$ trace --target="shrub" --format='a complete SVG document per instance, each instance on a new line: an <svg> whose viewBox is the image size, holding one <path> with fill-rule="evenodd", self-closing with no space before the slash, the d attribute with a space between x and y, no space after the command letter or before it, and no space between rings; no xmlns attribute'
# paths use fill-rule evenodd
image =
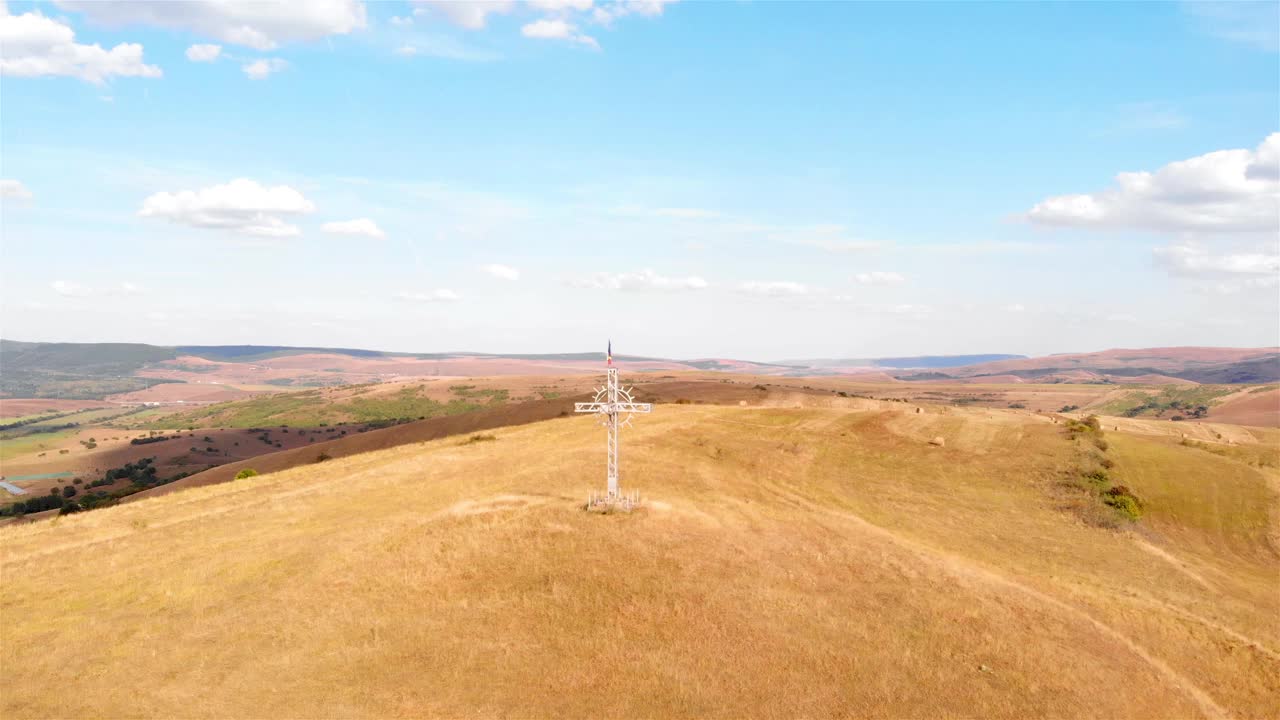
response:
<svg viewBox="0 0 1280 720"><path fill-rule="evenodd" d="M73 485L69 485L62 488L62 493L63 497L68 498L74 497L77 493L77 488Z"/></svg>
<svg viewBox="0 0 1280 720"><path fill-rule="evenodd" d="M1103 498L1104 503L1112 507L1131 520L1136 520L1141 517L1143 510L1142 505L1138 498L1131 493L1128 488L1122 485L1118 485L1106 491Z"/></svg>
<svg viewBox="0 0 1280 720"><path fill-rule="evenodd" d="M234 479L238 480L253 477L258 475L257 471L251 468L247 468L241 470L236 474Z"/></svg>
<svg viewBox="0 0 1280 720"><path fill-rule="evenodd" d="M1107 458L1102 458L1100 463L1103 468L1108 470L1113 468L1115 464L1111 459Z"/></svg>
<svg viewBox="0 0 1280 720"><path fill-rule="evenodd" d="M465 440L459 443L459 445L469 445L483 442L494 441L497 439L495 435L489 434L479 434L471 436Z"/></svg>
<svg viewBox="0 0 1280 720"><path fill-rule="evenodd" d="M1093 438L1093 442L1096 447L1101 451L1106 452L1109 448L1109 444L1104 438L1099 435L1099 436Z"/></svg>
<svg viewBox="0 0 1280 720"><path fill-rule="evenodd" d="M323 451L322 453L318 454L314 460L315 463L321 463L332 459L332 457Z"/></svg>

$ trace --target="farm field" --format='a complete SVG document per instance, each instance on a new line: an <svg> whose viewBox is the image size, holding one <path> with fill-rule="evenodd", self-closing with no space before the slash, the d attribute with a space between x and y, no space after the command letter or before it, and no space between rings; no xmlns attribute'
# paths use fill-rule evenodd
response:
<svg viewBox="0 0 1280 720"><path fill-rule="evenodd" d="M1142 517L1126 521L1076 477L1101 452L1051 419L1012 411L932 407L919 414L897 402L862 403L856 407L766 407L666 405L628 430L625 487L642 490L647 505L633 514L586 514L581 501L599 482L600 429L591 418L566 418L488 432L485 443L454 437L369 452L40 523L0 528L3 606L32 620L9 629L2 652L12 689L3 698L5 716L192 715L183 699L199 692L198 715L304 714L399 715L741 716L745 714L980 714L984 716L1265 717L1280 711L1280 601L1273 591L1277 566L1275 431L1257 431L1258 464L1180 443L1175 436L1105 430L1113 478L1142 500ZM35 679L63 672L68 693L44 694ZM108 547L113 562L85 564L75 558ZM148 694L127 691L137 672L153 679ZM1177 423L1133 419L1156 428Z"/></svg>

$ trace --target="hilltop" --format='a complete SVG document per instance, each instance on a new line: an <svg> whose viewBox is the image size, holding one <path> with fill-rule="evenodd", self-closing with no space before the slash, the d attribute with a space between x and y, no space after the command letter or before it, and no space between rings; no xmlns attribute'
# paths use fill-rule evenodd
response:
<svg viewBox="0 0 1280 720"><path fill-rule="evenodd" d="M601 483L601 430L590 417L570 417L371 451L35 524L0 528L6 716L559 716L574 717L822 715L896 716L1263 717L1280 714L1280 603L1273 590L1280 549L1276 512L1277 431L1240 429L1231 438L1180 442L1176 423L1128 418L1092 431L1019 411L953 408L835 397L823 408L664 405L625 433L623 485L643 491L647 506L632 515L586 514L581 501ZM1136 522L1103 503L1098 484L1141 499Z"/></svg>

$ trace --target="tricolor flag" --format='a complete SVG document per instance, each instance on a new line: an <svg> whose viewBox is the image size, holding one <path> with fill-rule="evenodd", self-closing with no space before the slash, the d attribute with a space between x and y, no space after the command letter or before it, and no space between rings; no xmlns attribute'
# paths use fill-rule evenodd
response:
<svg viewBox="0 0 1280 720"><path fill-rule="evenodd" d="M607 365L612 365L612 357L611 344L611 340L609 340L608 345L606 356L607 361Z"/></svg>

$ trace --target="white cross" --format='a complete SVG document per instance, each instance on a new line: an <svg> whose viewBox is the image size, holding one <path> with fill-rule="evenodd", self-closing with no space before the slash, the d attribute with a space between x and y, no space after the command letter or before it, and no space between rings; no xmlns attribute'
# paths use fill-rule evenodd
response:
<svg viewBox="0 0 1280 720"><path fill-rule="evenodd" d="M586 403L575 403L575 413L597 413L608 431L607 501L619 498L618 479L618 430L630 424L632 413L650 413L653 407L648 403L638 403L633 401L630 389L621 388L618 384L618 370L610 366L607 371L607 386L597 390L594 401Z"/></svg>

